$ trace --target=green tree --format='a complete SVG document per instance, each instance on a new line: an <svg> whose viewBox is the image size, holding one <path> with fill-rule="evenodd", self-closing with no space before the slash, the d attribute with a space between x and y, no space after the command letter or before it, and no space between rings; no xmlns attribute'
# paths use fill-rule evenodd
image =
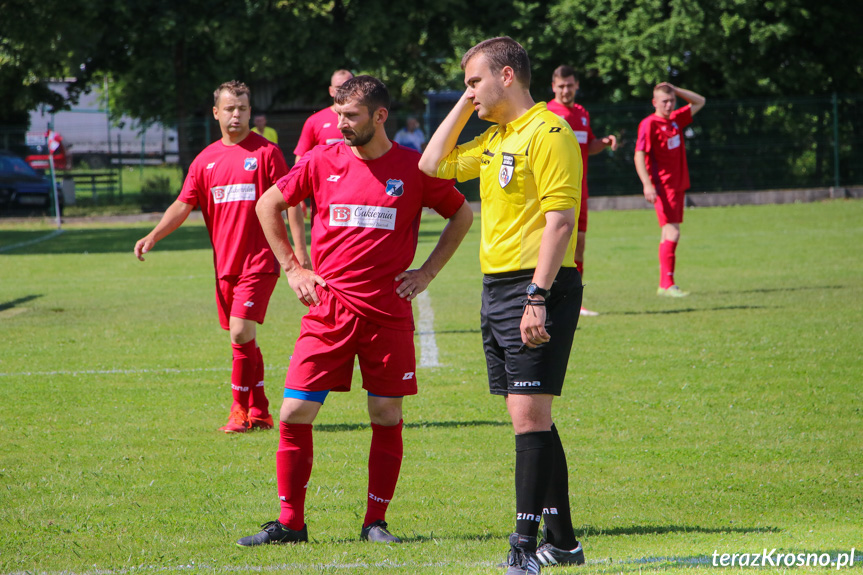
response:
<svg viewBox="0 0 863 575"><path fill-rule="evenodd" d="M48 0L35 2L27 0L1 0L0 5L0 99L4 104L0 109L0 124L26 126L28 119L28 111L43 103L58 109L68 104L62 97L48 89L44 82L45 78L74 76L79 71L78 66L92 50L92 36L88 33L96 15L91 4L77 0L62 1ZM73 101L81 90L73 90L70 95Z"/></svg>

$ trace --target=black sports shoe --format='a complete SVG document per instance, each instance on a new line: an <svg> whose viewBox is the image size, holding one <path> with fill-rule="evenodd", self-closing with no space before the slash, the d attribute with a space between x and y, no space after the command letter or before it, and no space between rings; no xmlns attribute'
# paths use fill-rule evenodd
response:
<svg viewBox="0 0 863 575"><path fill-rule="evenodd" d="M559 548L549 543L545 543L540 546L536 552L537 557L542 566L564 565L581 565L585 563L585 559L581 543L576 541L576 548L569 550Z"/></svg>
<svg viewBox="0 0 863 575"><path fill-rule="evenodd" d="M509 542L511 547L507 563L508 567L505 575L539 575L541 570L536 553L536 538L514 533L510 535Z"/></svg>
<svg viewBox="0 0 863 575"><path fill-rule="evenodd" d="M362 528L360 536L362 540L367 540L372 542L385 543L401 543L402 541L387 530L387 523L382 520L377 520L368 526Z"/></svg>
<svg viewBox="0 0 863 575"><path fill-rule="evenodd" d="M277 520L261 524L262 531L256 534L239 539L236 544L242 547L276 543L289 543L308 542L307 526L304 524L302 529L298 531L287 528Z"/></svg>

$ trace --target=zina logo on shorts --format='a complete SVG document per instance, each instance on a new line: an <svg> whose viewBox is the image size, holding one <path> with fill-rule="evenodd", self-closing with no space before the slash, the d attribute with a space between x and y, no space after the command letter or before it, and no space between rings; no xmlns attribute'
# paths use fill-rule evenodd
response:
<svg viewBox="0 0 863 575"><path fill-rule="evenodd" d="M541 382L539 381L513 381L513 387L541 387Z"/></svg>

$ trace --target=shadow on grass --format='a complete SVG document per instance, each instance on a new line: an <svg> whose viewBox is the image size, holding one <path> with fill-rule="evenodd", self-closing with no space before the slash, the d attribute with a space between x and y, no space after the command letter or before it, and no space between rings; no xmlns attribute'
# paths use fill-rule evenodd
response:
<svg viewBox="0 0 863 575"><path fill-rule="evenodd" d="M131 229L115 228L94 228L65 230L62 235L6 252L8 254L42 254L129 253L131 258L135 243L150 231L139 227ZM206 229L200 226L182 226L160 242L153 251L175 251L205 249L212 249ZM47 235L43 230L38 232L14 233L15 243L23 243ZM0 239L4 235L0 233Z"/></svg>
<svg viewBox="0 0 863 575"><path fill-rule="evenodd" d="M13 300L6 302L0 303L0 312L17 307L18 306L29 302L39 298L44 297L40 294L32 295L26 296Z"/></svg>
<svg viewBox="0 0 863 575"><path fill-rule="evenodd" d="M474 421L456 421L434 422L416 422L403 424L405 428L453 428L470 427L491 426L495 427L506 426L510 426L509 422L476 420ZM315 426L315 431L332 432L357 431L367 429L371 426L367 423L346 423L344 424L327 424Z"/></svg>
<svg viewBox="0 0 863 575"><path fill-rule="evenodd" d="M603 315L609 316L618 315L626 316L643 315L652 315L675 314L702 312L723 311L744 310L767 309L775 306L745 305L735 305L733 306L722 306L706 308L687 308L664 310L647 310L633 311L603 312Z"/></svg>
<svg viewBox="0 0 863 575"><path fill-rule="evenodd" d="M704 292L702 293L713 295L753 294L777 293L782 292L812 291L846 289L849 286L839 285L831 285L829 286L803 286L783 288L761 288L746 290L731 290L711 292Z"/></svg>
<svg viewBox="0 0 863 575"><path fill-rule="evenodd" d="M746 533L779 533L781 529L774 527L706 527L683 525L640 525L624 527L617 527L608 529L598 528L587 525L576 529L576 537L601 536L636 535L658 535L676 533L696 533L719 534Z"/></svg>

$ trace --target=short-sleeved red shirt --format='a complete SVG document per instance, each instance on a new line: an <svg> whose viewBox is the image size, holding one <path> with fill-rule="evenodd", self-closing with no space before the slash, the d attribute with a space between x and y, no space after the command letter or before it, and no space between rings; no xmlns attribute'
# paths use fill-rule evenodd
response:
<svg viewBox="0 0 863 575"><path fill-rule="evenodd" d="M396 294L396 276L409 268L415 255L422 209L430 207L446 218L452 217L466 199L454 188L452 181L427 176L418 169L419 153L394 143L389 151L381 157L368 161L358 158L344 142L315 148L298 162L287 176L280 179L277 184L286 202L294 206L310 196L312 200L311 256L315 272L327 282L327 288L348 309L375 324L395 329L414 330L411 303Z"/></svg>
<svg viewBox="0 0 863 575"><path fill-rule="evenodd" d="M264 235L255 211L257 199L281 177L287 173L287 165L279 148L256 133L251 133L237 145L227 146L220 140L208 146L192 162L178 199L193 206L200 206L214 250L214 264L217 277L255 273L279 273L279 265Z"/></svg>
<svg viewBox="0 0 863 575"><path fill-rule="evenodd" d="M659 192L684 192L690 188L690 182L685 147L683 129L692 123L691 105L687 105L676 110L665 120L654 113L640 122L636 150L646 152L646 167L654 185Z"/></svg>
<svg viewBox="0 0 863 575"><path fill-rule="evenodd" d="M328 144L343 141L344 137L338 128L338 115L329 107L317 112L308 118L304 124L298 143L294 151L295 156L302 156L317 145Z"/></svg>
<svg viewBox="0 0 863 575"><path fill-rule="evenodd" d="M582 189L582 202L586 203L588 195L587 177L588 161L589 152L588 151L589 145L595 138L594 134L590 126L590 117L588 111L581 105L574 103L572 107L568 107L554 100L552 100L547 103L548 110L563 118L569 124L575 135L580 147L583 166Z"/></svg>

